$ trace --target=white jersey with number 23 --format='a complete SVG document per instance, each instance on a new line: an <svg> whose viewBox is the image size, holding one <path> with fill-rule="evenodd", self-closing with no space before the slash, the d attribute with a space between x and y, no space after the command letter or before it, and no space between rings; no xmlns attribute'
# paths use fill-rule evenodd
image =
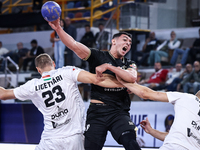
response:
<svg viewBox="0 0 200 150"><path fill-rule="evenodd" d="M77 134L82 134L84 130L85 114L85 108L84 103L78 89L77 84L77 79L78 75L82 70L78 68L71 66L60 68L56 70L52 70L48 72L43 72L41 79L33 79L29 81L23 85L15 89L14 88L14 93L17 99L22 100L32 100L33 103L43 115L44 119L44 130L42 134L42 139L47 139L68 137Z"/></svg>

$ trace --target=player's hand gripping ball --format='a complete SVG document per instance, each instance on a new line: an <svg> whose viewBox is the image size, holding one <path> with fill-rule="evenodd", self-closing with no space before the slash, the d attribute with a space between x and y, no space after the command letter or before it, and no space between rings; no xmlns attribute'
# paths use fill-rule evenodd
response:
<svg viewBox="0 0 200 150"><path fill-rule="evenodd" d="M43 15L44 19L51 22L51 21L55 21L56 20L60 17L61 13L61 9L59 5L60 4L55 3L57 2L51 1L46 1L48 2L44 3L41 9L42 17Z"/></svg>

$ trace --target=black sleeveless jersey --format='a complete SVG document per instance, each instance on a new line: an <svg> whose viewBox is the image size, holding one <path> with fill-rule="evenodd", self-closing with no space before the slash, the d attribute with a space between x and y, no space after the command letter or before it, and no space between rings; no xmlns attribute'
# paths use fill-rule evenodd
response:
<svg viewBox="0 0 200 150"><path fill-rule="evenodd" d="M91 84L91 99L94 99L99 100L116 108L125 110L129 110L130 108L130 98L126 88L107 88L101 87L97 85ZM112 64L114 66L119 67L119 66L124 69L136 67L135 63L127 58L119 59L114 58L110 52L108 51L100 51L95 49L91 49L91 54L86 59L89 63L89 70L91 73L95 73L95 68L100 65L106 63ZM103 73L109 74L115 76L115 74L109 70L107 70Z"/></svg>

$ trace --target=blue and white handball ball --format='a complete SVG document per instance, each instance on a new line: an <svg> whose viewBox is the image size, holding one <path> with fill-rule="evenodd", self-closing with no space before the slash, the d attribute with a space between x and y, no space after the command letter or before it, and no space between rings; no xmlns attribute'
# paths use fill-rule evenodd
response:
<svg viewBox="0 0 200 150"><path fill-rule="evenodd" d="M61 13L61 9L59 5L60 4L55 3L57 2L51 1L46 1L48 2L44 3L41 9L42 17L43 15L44 19L51 22L51 21L55 21L56 20L60 17Z"/></svg>

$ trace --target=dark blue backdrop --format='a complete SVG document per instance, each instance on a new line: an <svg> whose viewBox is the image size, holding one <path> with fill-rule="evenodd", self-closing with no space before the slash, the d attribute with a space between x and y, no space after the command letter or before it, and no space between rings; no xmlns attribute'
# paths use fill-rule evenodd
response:
<svg viewBox="0 0 200 150"><path fill-rule="evenodd" d="M34 143L39 143L44 124L43 123L43 116L33 104L0 104L0 142L13 143L31 143L36 144Z"/></svg>

